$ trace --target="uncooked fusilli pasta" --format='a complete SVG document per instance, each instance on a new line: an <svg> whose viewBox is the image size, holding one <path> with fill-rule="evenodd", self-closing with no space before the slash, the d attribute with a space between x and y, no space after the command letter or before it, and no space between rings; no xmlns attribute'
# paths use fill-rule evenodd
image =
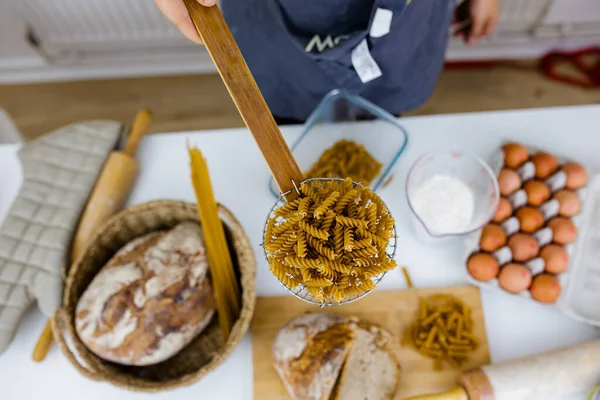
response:
<svg viewBox="0 0 600 400"><path fill-rule="evenodd" d="M350 177L353 181L361 183L367 186L378 176L382 166L364 147L364 145L360 145L353 141L347 140L340 140L327 150L325 150L316 163L305 174L305 178L343 178ZM352 188L347 186L347 190Z"/></svg>
<svg viewBox="0 0 600 400"><path fill-rule="evenodd" d="M394 221L384 203L369 189L353 184L349 177L345 181L325 181L315 180L303 183L300 189L301 197L275 210L267 223L264 245L273 274L291 290L301 285L316 298L323 302L339 302L351 295L364 293L375 288L375 278L397 266L386 253L390 239L394 232Z"/></svg>

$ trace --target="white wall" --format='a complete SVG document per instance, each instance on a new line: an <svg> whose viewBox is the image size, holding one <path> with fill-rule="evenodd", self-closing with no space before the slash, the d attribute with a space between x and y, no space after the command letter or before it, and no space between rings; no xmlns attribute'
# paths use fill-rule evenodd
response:
<svg viewBox="0 0 600 400"><path fill-rule="evenodd" d="M596 22L600 21L600 0L558 0L553 3L546 16L544 22L549 23L560 23L561 21L568 20L574 22Z"/></svg>
<svg viewBox="0 0 600 400"><path fill-rule="evenodd" d="M27 67L43 65L43 60L30 46L24 38L25 26L24 22L18 18L12 9L9 5L9 1L21 1L19 0L0 0L0 76L2 73L2 69Z"/></svg>

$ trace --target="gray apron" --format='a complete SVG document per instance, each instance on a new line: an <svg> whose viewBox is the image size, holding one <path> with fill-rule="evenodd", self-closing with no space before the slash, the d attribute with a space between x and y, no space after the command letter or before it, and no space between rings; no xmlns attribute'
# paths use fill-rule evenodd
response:
<svg viewBox="0 0 600 400"><path fill-rule="evenodd" d="M222 7L223 13L254 77L273 114L279 118L305 120L327 93L334 89L340 89L363 97L396 115L418 107L425 102L432 93L443 64L452 13L455 3L450 0L223 0Z"/></svg>

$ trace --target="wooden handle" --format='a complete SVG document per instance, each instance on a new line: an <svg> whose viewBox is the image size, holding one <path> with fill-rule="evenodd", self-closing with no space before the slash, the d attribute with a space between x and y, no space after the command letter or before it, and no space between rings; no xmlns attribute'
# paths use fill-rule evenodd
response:
<svg viewBox="0 0 600 400"><path fill-rule="evenodd" d="M138 165L135 159L123 153L113 152L109 157L89 199L88 204L81 218L72 246L72 262L75 262L88 244L90 239L101 224L114 214L122 209L128 197L138 172Z"/></svg>
<svg viewBox="0 0 600 400"><path fill-rule="evenodd" d="M143 136L147 131L153 115L150 110L143 109L138 112L134 120L128 141L122 153L114 152L108 158L92 192L80 221L72 246L71 262L75 262L87 244L93 233L100 224L123 207L136 178L139 165L133 157ZM39 362L45 359L52 344L53 336L50 320L48 320L45 327L36 344L32 357L34 361Z"/></svg>
<svg viewBox="0 0 600 400"><path fill-rule="evenodd" d="M303 175L283 137L225 21L220 10L217 6L207 7L202 6L195 0L184 0L185 4L198 32L247 127L253 135L282 193L293 189L292 180L299 184L303 179Z"/></svg>
<svg viewBox="0 0 600 400"><path fill-rule="evenodd" d="M52 343L53 337L52 330L51 321L52 320L48 319L45 326L43 331L38 340L34 349L32 357L35 362L41 362L47 355Z"/></svg>
<svg viewBox="0 0 600 400"><path fill-rule="evenodd" d="M128 142L122 152L132 157L134 157L140 142L143 137L147 132L152 119L152 112L147 109L141 109L137 114L134 120L131 130L130 130Z"/></svg>
<svg viewBox="0 0 600 400"><path fill-rule="evenodd" d="M445 393L422 395L403 399L405 400L470 400L465 390L461 387L457 387Z"/></svg>

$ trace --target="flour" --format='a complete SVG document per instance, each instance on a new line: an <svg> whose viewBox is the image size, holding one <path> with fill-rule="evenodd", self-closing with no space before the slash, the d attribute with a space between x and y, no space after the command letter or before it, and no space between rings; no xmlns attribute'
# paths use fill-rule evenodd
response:
<svg viewBox="0 0 600 400"><path fill-rule="evenodd" d="M415 212L423 222L431 233L438 234L445 234L463 232L468 229L472 221L474 210L474 198L472 190L460 180L446 175L434 175L433 177L425 181L416 189L414 194L411 198L411 205Z"/></svg>

